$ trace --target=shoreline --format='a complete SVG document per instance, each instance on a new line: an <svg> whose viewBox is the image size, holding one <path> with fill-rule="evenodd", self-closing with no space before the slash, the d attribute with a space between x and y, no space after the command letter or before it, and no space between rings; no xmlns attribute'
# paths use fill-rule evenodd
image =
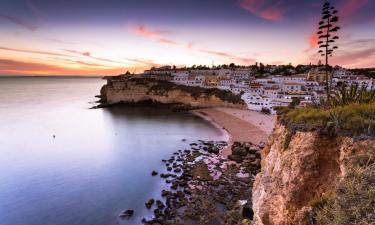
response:
<svg viewBox="0 0 375 225"><path fill-rule="evenodd" d="M231 148L234 142L250 142L254 144L258 145L267 141L268 137L272 132L276 119L276 115L266 115L259 112L247 110L240 109L224 108L206 108L202 109L198 109L189 111L195 115L196 115L209 122L222 131L229 137L227 138L228 146L221 151L221 155L228 157L231 153Z"/></svg>

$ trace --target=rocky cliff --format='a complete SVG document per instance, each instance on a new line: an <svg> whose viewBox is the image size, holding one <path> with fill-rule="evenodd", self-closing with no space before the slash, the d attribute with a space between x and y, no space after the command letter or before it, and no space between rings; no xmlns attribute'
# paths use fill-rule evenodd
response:
<svg viewBox="0 0 375 225"><path fill-rule="evenodd" d="M102 105L103 106L119 103L138 103L147 102L172 105L175 107L187 109L194 108L222 107L245 108L245 104L239 95L236 95L229 91L220 90L215 88L211 89L178 85L167 81L154 80L154 79L138 77L115 77L107 78L108 83L102 87L100 96Z"/></svg>
<svg viewBox="0 0 375 225"><path fill-rule="evenodd" d="M306 219L311 211L311 204L326 193L334 189L335 185L342 179L352 164L351 160L357 156L370 149L374 151L375 147L374 142L370 140L357 140L350 137L345 137L339 136L330 138L320 135L315 131L290 133L286 127L279 122L276 126L273 133L269 138L268 142L262 152L261 172L256 177L253 189L253 207L255 224L269 225L277 224L281 225L296 224L307 224Z"/></svg>

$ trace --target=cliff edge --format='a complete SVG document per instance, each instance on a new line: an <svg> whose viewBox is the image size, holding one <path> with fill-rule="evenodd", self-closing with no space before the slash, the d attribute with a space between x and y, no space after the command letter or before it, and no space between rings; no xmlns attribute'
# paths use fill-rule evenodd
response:
<svg viewBox="0 0 375 225"><path fill-rule="evenodd" d="M349 169L354 165L353 160L364 154L375 151L374 141L369 139L354 139L348 136L341 136L329 137L322 135L316 131L299 131L292 133L279 121L262 152L261 171L256 177L253 189L253 202L254 218L255 224L262 225L315 224L314 214L314 204L321 198L328 193L334 192L335 188L344 179Z"/></svg>
<svg viewBox="0 0 375 225"><path fill-rule="evenodd" d="M240 95L236 95L229 91L221 90L214 88L209 88L194 87L179 85L166 81L157 80L149 78L130 76L107 77L107 84L102 87L100 97L101 106L106 106L121 103L135 104L148 102L147 103L171 105L175 108L184 109L220 107L241 108L245 108L246 106Z"/></svg>

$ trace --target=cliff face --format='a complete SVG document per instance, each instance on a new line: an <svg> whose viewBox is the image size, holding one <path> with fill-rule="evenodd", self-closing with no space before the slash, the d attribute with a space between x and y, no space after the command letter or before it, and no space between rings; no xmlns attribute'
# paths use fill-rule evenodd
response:
<svg viewBox="0 0 375 225"><path fill-rule="evenodd" d="M102 87L101 92L101 102L105 105L109 105L119 103L139 103L149 101L155 103L180 105L184 108L197 108L218 107L222 107L245 108L245 105L239 96L235 95L228 91L223 91L217 89L213 90L196 87L181 86L165 81L160 81L143 78L128 78L126 79L119 79L109 80L107 84Z"/></svg>
<svg viewBox="0 0 375 225"><path fill-rule="evenodd" d="M324 138L315 132L297 132L291 135L285 127L278 122L273 133L269 138L268 142L262 153L261 171L256 178L253 189L253 203L254 217L256 224L268 225L275 224L285 225L290 224L305 224L303 221L305 217L310 211L312 202L323 194L332 190L336 183L343 177L350 166L352 157L360 154L367 149L375 147L373 142L369 140L356 141L352 138L348 137Z"/></svg>

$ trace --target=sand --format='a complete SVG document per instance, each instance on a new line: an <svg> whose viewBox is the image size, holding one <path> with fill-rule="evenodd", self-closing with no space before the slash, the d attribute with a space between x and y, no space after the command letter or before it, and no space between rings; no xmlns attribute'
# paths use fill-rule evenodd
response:
<svg viewBox="0 0 375 225"><path fill-rule="evenodd" d="M269 136L272 132L276 119L275 115L266 115L259 112L247 110L227 108L209 108L203 109L193 110L193 113L202 117L207 120L213 122L216 126L220 126L228 132L229 136L229 141L228 139L229 146L221 151L224 156L227 156L231 154L230 146L234 141L243 142L251 142L254 144L258 144L262 142L266 142Z"/></svg>

